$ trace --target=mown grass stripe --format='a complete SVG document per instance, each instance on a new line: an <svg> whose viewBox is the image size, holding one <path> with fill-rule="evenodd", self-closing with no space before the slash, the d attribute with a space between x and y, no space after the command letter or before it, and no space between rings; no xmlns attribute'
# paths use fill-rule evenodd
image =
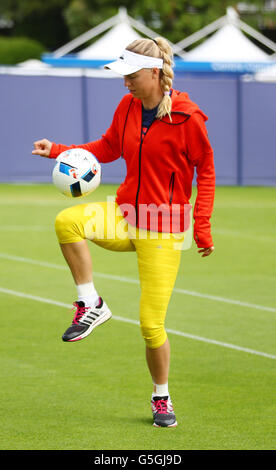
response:
<svg viewBox="0 0 276 470"><path fill-rule="evenodd" d="M213 301L221 302L239 306L242 307L271 312L276 313L276 308L272 307L255 304L242 301L213 295L209 294L204 294L199 292L191 291L175 287L174 290L175 293L197 297ZM0 258L36 265L43 267L64 270L68 270L68 267L52 263L17 256L3 253L0 253ZM93 272L94 276L108 279L116 281L134 284L139 284L139 280L131 278L109 274L97 272Z"/></svg>
<svg viewBox="0 0 276 470"><path fill-rule="evenodd" d="M276 356L271 354L242 347L228 343L226 343L202 337L171 329L167 329L168 333L211 344L247 353L265 357L271 359L276 359ZM55 300L32 295L0 287L0 291L4 294L15 296L53 305L66 308L70 308L73 307L69 304L60 302ZM111 317L115 320L133 324L135 325L139 325L139 322L137 321L122 317L116 316Z"/></svg>

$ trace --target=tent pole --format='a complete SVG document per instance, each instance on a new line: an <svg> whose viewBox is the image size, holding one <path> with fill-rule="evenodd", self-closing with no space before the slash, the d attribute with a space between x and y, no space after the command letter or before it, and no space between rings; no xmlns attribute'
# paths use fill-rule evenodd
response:
<svg viewBox="0 0 276 470"><path fill-rule="evenodd" d="M77 47L81 45L99 34L110 28L116 24L117 24L117 19L118 15L115 15L115 16L109 19L76 38L60 48L53 52L53 57L58 58L59 58L69 53Z"/></svg>
<svg viewBox="0 0 276 470"><path fill-rule="evenodd" d="M261 43L275 52L276 52L276 43L275 43L245 23L240 20L238 22L240 29L241 29L257 40Z"/></svg>
<svg viewBox="0 0 276 470"><path fill-rule="evenodd" d="M174 43L174 48L179 49L183 49L196 42L204 37L209 34L226 24L226 16L223 16L217 20L191 35L175 44Z"/></svg>
<svg viewBox="0 0 276 470"><path fill-rule="evenodd" d="M128 20L129 22L134 28L143 33L152 39L158 37L158 33L157 33L141 23L140 23L136 20L128 16ZM167 41L172 48L174 47L174 44L171 42L166 38Z"/></svg>

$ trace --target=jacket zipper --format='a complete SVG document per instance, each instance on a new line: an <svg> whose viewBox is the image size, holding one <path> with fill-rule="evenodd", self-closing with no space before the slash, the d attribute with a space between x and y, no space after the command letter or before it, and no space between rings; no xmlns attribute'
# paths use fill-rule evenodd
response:
<svg viewBox="0 0 276 470"><path fill-rule="evenodd" d="M138 227L139 220L138 207L138 198L140 189L140 185L141 181L140 182L141 176L141 154L143 141L142 134L142 125L141 128L140 144L139 153L139 162L138 181L138 185L137 189L135 205L136 215L136 227ZM144 137L145 139L145 136Z"/></svg>
<svg viewBox="0 0 276 470"><path fill-rule="evenodd" d="M145 133L144 137L142 137L143 127L141 122L141 126L140 142L139 155L139 168L138 181L138 185L137 189L135 205L136 215L136 227L138 227L139 220L138 205L138 200L140 188L141 180L141 162L142 146L145 138L149 130L149 129L154 121L153 119L153 121L147 129L146 133Z"/></svg>
<svg viewBox="0 0 276 470"><path fill-rule="evenodd" d="M175 176L175 172L172 172L169 184L169 203L171 206L173 197L174 184Z"/></svg>
<svg viewBox="0 0 276 470"><path fill-rule="evenodd" d="M123 132L122 137L122 146L121 157L124 158L124 139L126 127L128 119L129 113L133 100L133 98L132 98L128 108L124 124Z"/></svg>

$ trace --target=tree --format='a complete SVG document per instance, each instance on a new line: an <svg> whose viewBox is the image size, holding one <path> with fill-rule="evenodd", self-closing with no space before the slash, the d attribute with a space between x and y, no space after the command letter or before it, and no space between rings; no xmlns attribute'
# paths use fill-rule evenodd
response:
<svg viewBox="0 0 276 470"><path fill-rule="evenodd" d="M118 12L119 6L126 6L129 15L136 19L142 20L149 27L173 42L177 42L215 20L226 14L227 6L235 6L234 0L71 0L65 11L65 15L71 38L75 37L114 15ZM270 24L274 25L274 29L276 22L276 13L266 12L264 8L265 0L250 0L249 6L252 8L248 10L241 10L241 18L259 30L265 23L267 17L269 14Z"/></svg>
<svg viewBox="0 0 276 470"><path fill-rule="evenodd" d="M69 4L71 0L1 0L0 5L0 17L12 21L14 25L10 34L13 36L24 36L35 39L42 43L45 48L54 49L70 39L69 32L64 18L63 11Z"/></svg>
<svg viewBox="0 0 276 470"><path fill-rule="evenodd" d="M231 0L45 0L0 0L0 16L13 21L14 27L11 33L13 36L24 35L38 40L43 43L46 48L53 50L57 48L91 28L99 24L117 13L120 6L126 7L129 15L136 19L142 21L159 35L166 37L173 42L177 42L225 14L227 6L235 6L235 2ZM241 19L257 29L268 28L275 31L276 27L276 12L265 10L265 0L249 0L249 10L240 10ZM242 2L238 5L247 4Z"/></svg>

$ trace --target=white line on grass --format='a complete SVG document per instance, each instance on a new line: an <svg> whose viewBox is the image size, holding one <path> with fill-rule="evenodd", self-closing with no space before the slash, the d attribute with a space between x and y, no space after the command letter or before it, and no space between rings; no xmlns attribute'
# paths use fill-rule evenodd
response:
<svg viewBox="0 0 276 470"><path fill-rule="evenodd" d="M30 231L35 231L33 232L41 231L46 232L53 231L53 228L50 226L40 226L28 225L30 226L22 225L0 225L0 231L4 231L11 232L16 231L14 232L21 231L25 232Z"/></svg>
<svg viewBox="0 0 276 470"><path fill-rule="evenodd" d="M274 243L275 245L276 240L276 236L274 237L259 235L253 235L245 232L228 230L226 229L213 229L213 233L219 235L236 238L243 238L254 241L255 242Z"/></svg>
<svg viewBox="0 0 276 470"><path fill-rule="evenodd" d="M276 236L274 237L259 235L253 235L245 232L239 231L234 231L226 229L213 229L213 234L234 238L242 238L254 241L254 242L273 243L275 244L276 240ZM53 230L52 226L32 225L0 225L0 231L9 232L15 232L19 231L28 232L32 231L35 232L52 232Z"/></svg>
<svg viewBox="0 0 276 470"><path fill-rule="evenodd" d="M271 359L276 359L276 356L259 351L253 350L248 348L244 348L239 346L202 337L171 329L167 329L167 332L171 334L203 342L243 352L249 353L254 355L261 356ZM4 294L15 296L44 303L61 307L66 308L73 308L70 304L65 303L54 300L20 292L0 287L0 291ZM138 321L123 317L117 316L111 317L115 320L136 325L140 325Z"/></svg>
<svg viewBox="0 0 276 470"><path fill-rule="evenodd" d="M202 294L197 292L189 291L179 288L175 288L174 290L176 293L185 294L192 296L198 297L221 302L236 305L241 307L245 307L259 310L272 312L276 312L276 308L272 307L268 307L256 304L249 303L236 300L232 299L228 299L223 297L206 294Z"/></svg>
<svg viewBox="0 0 276 470"><path fill-rule="evenodd" d="M218 296L208 294L204 294L179 288L174 288L174 292L179 294L188 295L209 300L221 302L239 306L249 308L276 313L276 308L270 307L244 302L238 300L230 299ZM68 270L67 266L31 259L3 253L0 253L0 258L7 259L13 261L36 265L44 267L62 270ZM139 281L136 279L120 276L96 272L92 273L97 277L109 279L116 281L134 284L139 284Z"/></svg>
<svg viewBox="0 0 276 470"><path fill-rule="evenodd" d="M8 254L4 253L0 253L0 258L6 259L11 261L22 262L27 264L31 264L43 267L46 267L55 269L66 270L66 266L60 265L54 263L50 263L38 260L22 257Z"/></svg>
<svg viewBox="0 0 276 470"><path fill-rule="evenodd" d="M16 199L5 199L0 199L0 205L12 205L19 206L17 205L40 206L66 206L66 202L62 199L58 200L59 199L30 199L26 198ZM245 210L250 209L254 210L263 209L276 209L276 204L272 202L263 203L258 201L247 203L242 203L240 200L236 202L233 201L228 203L218 202L215 203L215 209L233 209ZM79 204L79 202L76 203Z"/></svg>
<svg viewBox="0 0 276 470"><path fill-rule="evenodd" d="M46 201L48 200L36 200L26 199L22 198L24 199L15 199L17 200L10 199L0 200L0 206L5 205L5 206L9 205L13 205L17 206L21 205L32 206L62 206L67 207L64 203L64 201L52 200Z"/></svg>
<svg viewBox="0 0 276 470"><path fill-rule="evenodd" d="M269 202L263 203L259 201L251 202L247 202L243 203L240 201L234 202L236 201L232 201L228 203L226 202L216 202L215 204L215 208L222 209L232 209L232 208L244 210L249 209L257 210L258 209L276 209L276 204L272 202Z"/></svg>

